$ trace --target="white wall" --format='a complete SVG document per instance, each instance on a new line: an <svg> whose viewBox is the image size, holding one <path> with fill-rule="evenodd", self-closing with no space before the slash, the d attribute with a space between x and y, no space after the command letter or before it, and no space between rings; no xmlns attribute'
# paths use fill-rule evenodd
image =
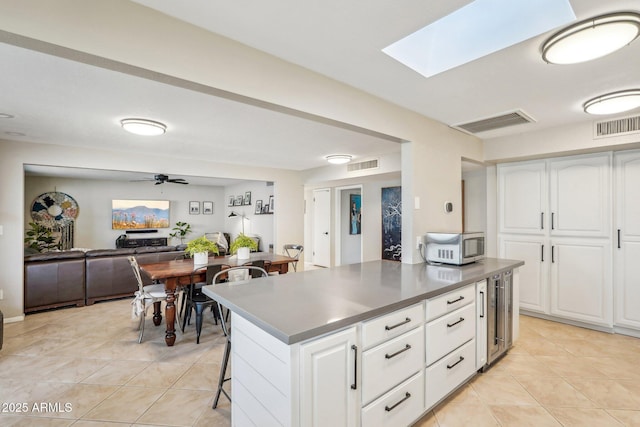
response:
<svg viewBox="0 0 640 427"><path fill-rule="evenodd" d="M244 220L244 231L246 235L255 236L260 236L260 251L269 252L270 245L274 245L274 214L255 214L256 200L262 200L263 204L269 203L269 197L274 195L274 185L268 185L267 182L248 181L244 183L225 187L224 230L230 233L232 241L242 232L242 224ZM228 206L228 201L231 196L237 196L244 195L247 191L251 191L251 205L247 206ZM228 216L232 211L241 216L228 218ZM273 246L274 252L280 253L281 249ZM246 216L242 220L242 214Z"/></svg>
<svg viewBox="0 0 640 427"><path fill-rule="evenodd" d="M117 199L170 200L170 223L172 228L178 220L191 224L193 232L186 236L186 241L210 231L225 230L224 188L190 185L179 185L167 183L155 186L153 182L127 182L27 176L25 180L25 191L24 220L26 227L32 220L30 216L31 204L36 197L45 192L58 191L66 193L75 199L79 206L79 214L75 223L74 247L97 249L115 247L115 239L125 231L111 229L111 200ZM214 201L214 215L189 215L188 205L190 201ZM130 238L161 237L169 237L171 227L152 234L129 235ZM168 244L179 244L179 240L168 238Z"/></svg>
<svg viewBox="0 0 640 427"><path fill-rule="evenodd" d="M485 167L480 169L462 173L462 178L464 181L465 190L464 194L465 198L465 231L473 232L480 231L486 232L487 224L487 184Z"/></svg>

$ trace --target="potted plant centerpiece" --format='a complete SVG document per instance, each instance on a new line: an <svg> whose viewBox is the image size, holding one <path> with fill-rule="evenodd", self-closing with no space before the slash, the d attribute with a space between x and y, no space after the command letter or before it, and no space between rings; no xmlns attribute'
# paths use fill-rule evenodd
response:
<svg viewBox="0 0 640 427"><path fill-rule="evenodd" d="M185 222L178 221L177 223L176 221L176 226L172 229L173 233L168 234L172 238L177 238L180 240L180 244L184 243L185 236L192 231L191 228L190 224L189 224Z"/></svg>
<svg viewBox="0 0 640 427"><path fill-rule="evenodd" d="M256 241L242 233L240 233L237 238L233 241L231 245L230 250L233 255L237 253L238 259L248 259L250 256L250 251L252 250L256 251L258 249L258 245Z"/></svg>
<svg viewBox="0 0 640 427"><path fill-rule="evenodd" d="M187 253L194 259L194 264L198 264L200 265L207 264L208 258L209 253L220 254L217 245L213 242L209 240L204 235L200 237L195 239L188 242L185 251Z"/></svg>

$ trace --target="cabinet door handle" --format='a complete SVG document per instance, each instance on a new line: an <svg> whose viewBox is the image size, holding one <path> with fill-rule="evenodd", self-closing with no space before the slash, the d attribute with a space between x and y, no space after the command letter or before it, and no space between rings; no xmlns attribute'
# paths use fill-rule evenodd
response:
<svg viewBox="0 0 640 427"><path fill-rule="evenodd" d="M554 214L552 211L551 216L551 229L554 230Z"/></svg>
<svg viewBox="0 0 640 427"><path fill-rule="evenodd" d="M551 252L552 257L552 261L550 262L555 263L554 250L554 245L552 245Z"/></svg>
<svg viewBox="0 0 640 427"><path fill-rule="evenodd" d="M390 355L391 354L385 354L385 358L388 359L390 359L412 348L411 345L407 344L406 345L403 349L402 349Z"/></svg>
<svg viewBox="0 0 640 427"><path fill-rule="evenodd" d="M354 352L354 381L352 385L351 383L351 389L356 390L357 388L357 346L352 344L351 348Z"/></svg>
<svg viewBox="0 0 640 427"><path fill-rule="evenodd" d="M447 324L447 327L452 327L464 321L465 319L463 317L459 317L461 318L457 321L451 324Z"/></svg>
<svg viewBox="0 0 640 427"><path fill-rule="evenodd" d="M406 392L404 397L399 401L393 405L391 406L385 406L385 411L389 412L405 401L411 397L411 394L408 392Z"/></svg>
<svg viewBox="0 0 640 427"><path fill-rule="evenodd" d="M447 300L447 304L453 304L458 302L464 300L464 296L460 296L460 297L454 300Z"/></svg>
<svg viewBox="0 0 640 427"><path fill-rule="evenodd" d="M405 324L409 323L411 320L410 318L406 317L405 320L397 324L390 326L385 326L385 330L389 331Z"/></svg>
<svg viewBox="0 0 640 427"><path fill-rule="evenodd" d="M620 249L621 249L621 229L617 229L617 240L618 240L617 244L617 248Z"/></svg>
<svg viewBox="0 0 640 427"><path fill-rule="evenodd" d="M479 318L484 318L485 316L485 302L484 291L480 291L481 299L482 314L480 314Z"/></svg>
<svg viewBox="0 0 640 427"><path fill-rule="evenodd" d="M544 212L541 212L541 230L544 230Z"/></svg>
<svg viewBox="0 0 640 427"><path fill-rule="evenodd" d="M541 245L541 262L544 262L544 245Z"/></svg>
<svg viewBox="0 0 640 427"><path fill-rule="evenodd" d="M464 361L464 357L463 356L459 356L459 360L455 362L455 363L451 365L447 365L447 369L451 369L463 361Z"/></svg>

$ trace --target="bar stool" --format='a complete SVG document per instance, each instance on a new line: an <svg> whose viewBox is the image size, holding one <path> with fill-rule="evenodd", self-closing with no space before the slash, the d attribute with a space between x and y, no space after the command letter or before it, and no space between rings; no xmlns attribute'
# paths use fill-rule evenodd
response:
<svg viewBox="0 0 640 427"><path fill-rule="evenodd" d="M220 314L221 325L223 332L226 337L225 349L223 359L221 366L216 395L212 406L213 410L217 408L218 403L221 393L225 395L231 403L231 397L223 387L224 383L231 380L231 376L225 378L229 360L231 348L231 339L230 330L224 317L222 305L216 300ZM212 284L216 285L218 276L224 274L229 274L230 279L232 276L231 272L238 270L245 270L248 278L244 282L256 277L268 277L268 273L263 268L247 265L244 266L233 267L219 272L213 277Z"/></svg>

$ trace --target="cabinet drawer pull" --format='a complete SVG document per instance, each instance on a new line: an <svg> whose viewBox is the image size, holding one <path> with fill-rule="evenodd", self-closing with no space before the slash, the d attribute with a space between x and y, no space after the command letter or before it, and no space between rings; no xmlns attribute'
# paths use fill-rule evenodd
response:
<svg viewBox="0 0 640 427"><path fill-rule="evenodd" d="M408 392L406 392L405 395L406 396L392 406L385 406L385 411L389 412L405 401L411 397L411 394Z"/></svg>
<svg viewBox="0 0 640 427"><path fill-rule="evenodd" d="M395 325L389 326L385 326L385 330L389 331L405 324L409 323L411 320L410 318L406 317L407 318L403 321Z"/></svg>
<svg viewBox="0 0 640 427"><path fill-rule="evenodd" d="M464 296L460 296L460 297L456 299L451 301L447 300L447 304L453 304L458 302L464 300Z"/></svg>
<svg viewBox="0 0 640 427"><path fill-rule="evenodd" d="M357 388L357 346L352 344L351 348L354 352L354 383L350 385L351 389L356 390Z"/></svg>
<svg viewBox="0 0 640 427"><path fill-rule="evenodd" d="M459 317L461 318L457 321L451 324L447 324L447 327L452 327L464 321L465 319L463 317Z"/></svg>
<svg viewBox="0 0 640 427"><path fill-rule="evenodd" d="M451 365L447 365L447 369L451 369L463 361L464 361L464 357L463 356L459 356L459 360L455 362L455 363Z"/></svg>
<svg viewBox="0 0 640 427"><path fill-rule="evenodd" d="M388 359L390 359L412 348L411 345L407 344L406 344L405 348L402 349L390 355L389 354L385 354L385 358Z"/></svg>

